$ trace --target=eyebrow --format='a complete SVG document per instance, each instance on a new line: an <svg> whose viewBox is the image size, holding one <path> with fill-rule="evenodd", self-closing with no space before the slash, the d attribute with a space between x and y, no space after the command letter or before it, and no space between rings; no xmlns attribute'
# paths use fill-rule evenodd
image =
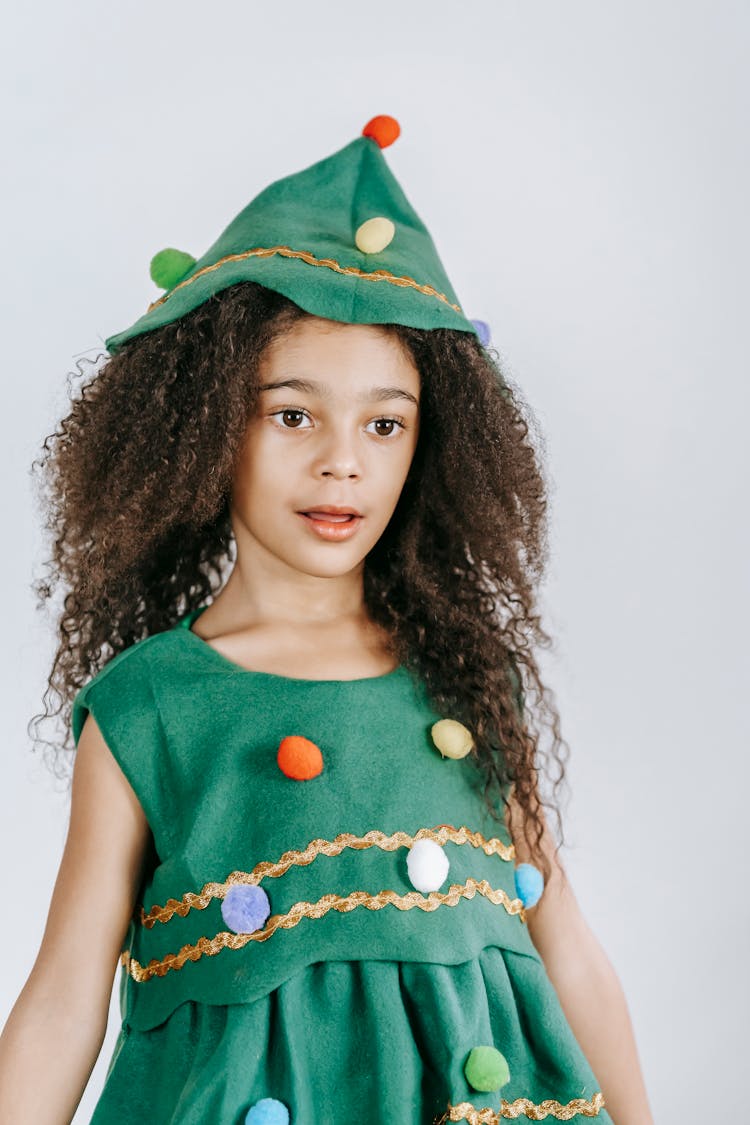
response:
<svg viewBox="0 0 750 1125"><path fill-rule="evenodd" d="M294 377L290 378L261 384L258 390L263 391L281 388L289 388L303 393L320 394L322 398L330 399L332 395L331 387L311 380ZM395 399L401 399L411 403L418 408L420 403L415 396L408 391L398 386L375 386L357 396L357 401L374 402Z"/></svg>

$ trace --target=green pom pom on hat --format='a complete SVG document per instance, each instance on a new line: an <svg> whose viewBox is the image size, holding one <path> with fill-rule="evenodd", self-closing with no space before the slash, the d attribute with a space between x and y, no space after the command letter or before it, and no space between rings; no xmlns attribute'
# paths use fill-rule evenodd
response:
<svg viewBox="0 0 750 1125"><path fill-rule="evenodd" d="M150 275L155 284L166 290L170 289L183 279L197 261L193 256L185 252L171 248L165 248L153 256L150 265Z"/></svg>
<svg viewBox="0 0 750 1125"><path fill-rule="evenodd" d="M399 123L387 114L371 118L358 137L333 154L266 187L245 206L199 259L170 247L160 251L151 261L151 278L165 291L134 324L104 341L109 352L114 355L131 339L182 318L221 290L248 279L280 293L313 315L346 323L395 323L423 329L446 327L479 335L477 325L464 314L428 229L411 204L382 154L400 135Z"/></svg>

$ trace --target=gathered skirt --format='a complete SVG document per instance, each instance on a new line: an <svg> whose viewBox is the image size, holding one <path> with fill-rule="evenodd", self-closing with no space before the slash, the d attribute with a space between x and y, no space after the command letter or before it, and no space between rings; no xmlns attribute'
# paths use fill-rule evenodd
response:
<svg viewBox="0 0 750 1125"><path fill-rule="evenodd" d="M588 1121L613 1125L596 1079L566 1019L551 981L541 960L497 946L487 946L477 957L455 965L385 960L330 960L311 963L255 1002L223 1005L182 1001L162 1024L145 1031L122 1025L90 1125L245 1125L250 1108L262 1099L274 1098L287 1109L289 1125L434 1125L438 1122L464 1121L491 1125L505 1119ZM467 1082L464 1066L474 1046L494 1046L506 1059L510 1078L500 1089L482 1093ZM263 1120L258 1111L248 1119Z"/></svg>

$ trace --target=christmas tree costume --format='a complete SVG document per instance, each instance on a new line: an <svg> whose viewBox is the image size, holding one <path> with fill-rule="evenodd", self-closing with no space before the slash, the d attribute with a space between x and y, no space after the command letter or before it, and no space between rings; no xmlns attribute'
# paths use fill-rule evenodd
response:
<svg viewBox="0 0 750 1125"><path fill-rule="evenodd" d="M433 709L423 684L403 665L384 675L354 680L298 679L245 669L227 659L190 629L200 609L119 653L77 694L71 724L76 744L89 710L144 809L152 833L147 858L121 960L121 1029L91 1125L117 1125L146 1120L187 1125L376 1125L426 1125L454 1120L493 1125L506 1118L611 1121L594 1075L568 1023L527 927L526 910L543 893L539 871L517 864L508 832L485 809L470 730ZM466 318L427 230L388 167L381 151L400 135L397 121L381 115L339 152L266 188L241 211L200 259L169 247L152 258L151 276L165 291L132 326L105 341L112 355L138 336L181 318L228 285L250 280L283 294L314 315L348 323L389 323L472 332L487 344L487 324Z"/></svg>
<svg viewBox="0 0 750 1125"><path fill-rule="evenodd" d="M118 654L79 692L74 701L73 730L77 741L89 710L146 812L154 841L121 959L122 1029L91 1125L117 1125L149 1119L183 1125L346 1122L430 1125L438 1120L496 1122L504 1118L579 1120L591 1116L612 1125L594 1076L569 1026L527 928L510 837L483 805L479 772L469 755L449 756L438 748L445 735L423 687L403 665L386 675L349 681L296 679L244 669L226 658L189 628L201 609Z"/></svg>

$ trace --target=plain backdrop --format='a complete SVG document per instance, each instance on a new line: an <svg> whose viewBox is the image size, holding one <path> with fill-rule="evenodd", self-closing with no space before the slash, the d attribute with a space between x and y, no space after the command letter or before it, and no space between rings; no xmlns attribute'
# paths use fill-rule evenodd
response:
<svg viewBox="0 0 750 1125"><path fill-rule="evenodd" d="M39 710L52 654L53 623L36 609L30 583L41 575L47 549L29 470L43 440L66 412L66 378L83 356L97 357L107 336L131 324L159 293L148 274L151 255L168 245L201 255L235 214L263 187L347 145L375 113L394 115L403 133L384 155L434 239L466 315L487 321L507 372L524 390L544 435L551 486L551 563L540 598L556 648L541 657L572 752L563 802L567 845L562 851L582 909L624 984L656 1121L666 1125L745 1119L748 986L746 865L748 558L748 120L748 6L719 0L426 3L152 3L54 5L47 1L7 11L2 49L3 191L3 552L2 702L5 727L0 822L3 863L0 1016L5 1021L37 954L67 829L68 796L32 749L26 723ZM107 1038L74 1122L89 1121L118 1029L117 970ZM85 972L86 946L71 971Z"/></svg>

